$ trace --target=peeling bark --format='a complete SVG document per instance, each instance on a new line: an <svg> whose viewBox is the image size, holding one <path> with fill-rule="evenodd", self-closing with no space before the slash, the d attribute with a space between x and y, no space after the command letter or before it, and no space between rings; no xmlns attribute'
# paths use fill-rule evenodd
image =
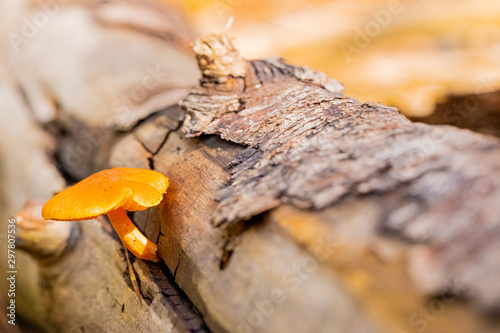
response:
<svg viewBox="0 0 500 333"><path fill-rule="evenodd" d="M183 102L188 114L183 128L191 135L211 134L248 147L227 168L232 179L216 194L218 205L213 215L213 222L218 226L246 219L286 203L305 209L320 209L331 206L346 197L358 197L375 194L383 198L394 192L399 193L378 223L380 228L417 243L429 245L436 250L432 254L432 267L439 267L440 275L431 277L414 272L430 290L437 290L443 287L441 282L456 278L469 287L477 305L495 309L500 303L500 293L493 283L485 283L467 273L467 269L477 269L488 282L497 278L498 263L487 255L496 241L482 242L498 234L498 209L495 203L500 201L500 182L496 176L500 170L500 140L449 127L424 125L411 122L396 109L373 103L362 104L353 99L341 96L341 89L331 82L335 89L328 88L307 69L298 69L275 60L249 62L244 77L225 72L205 74L203 61L199 63L204 76L199 85ZM486 262L473 260L463 269L465 254L473 251ZM214 49L211 37L197 43L205 43L207 49ZM469 240L461 244L463 251L457 251L454 245L465 237ZM420 257L423 268L430 264ZM223 46L217 45L217 57ZM227 47L233 55L232 46L228 43ZM222 45L228 42L221 38Z"/></svg>

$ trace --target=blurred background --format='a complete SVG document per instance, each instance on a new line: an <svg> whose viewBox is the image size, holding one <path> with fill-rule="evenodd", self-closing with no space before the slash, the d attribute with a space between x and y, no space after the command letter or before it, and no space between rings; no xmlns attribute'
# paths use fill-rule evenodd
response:
<svg viewBox="0 0 500 333"><path fill-rule="evenodd" d="M365 101L375 101L396 107L413 120L436 124L448 124L492 135L500 135L500 0L360 0L356 1L294 0L185 0L115 0L103 1L79 0L1 0L0 5L0 33L3 38L0 53L0 231L3 253L5 253L7 222L30 198L47 199L65 184L53 162L53 155L56 145L47 133L54 134L51 125L57 119L73 131L74 121L90 126L100 126L105 122L125 129L137 120L127 118L125 110L142 116L176 101L196 82L199 74L188 42L207 33L227 31L244 57L249 59L279 56L293 64L321 71L343 83L346 95ZM20 255L18 263L28 274L19 277L18 314L25 322L40 325L44 305L39 302L37 268L35 263ZM157 84L136 99L132 90L147 74L157 78ZM81 178L83 168L77 168L70 177ZM0 294L5 295L6 283L2 278ZM72 118L60 120L61 109ZM6 259L1 255L2 273Z"/></svg>

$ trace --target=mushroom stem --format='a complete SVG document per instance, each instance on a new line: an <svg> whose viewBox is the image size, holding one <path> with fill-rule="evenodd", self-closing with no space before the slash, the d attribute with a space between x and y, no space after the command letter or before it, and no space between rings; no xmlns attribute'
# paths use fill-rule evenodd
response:
<svg viewBox="0 0 500 333"><path fill-rule="evenodd" d="M158 262L159 260L156 254L157 250L157 245L146 238L134 224L127 215L126 211L120 208L109 212L108 211L107 215L112 225L120 238L126 247L128 249L138 258L155 262Z"/></svg>

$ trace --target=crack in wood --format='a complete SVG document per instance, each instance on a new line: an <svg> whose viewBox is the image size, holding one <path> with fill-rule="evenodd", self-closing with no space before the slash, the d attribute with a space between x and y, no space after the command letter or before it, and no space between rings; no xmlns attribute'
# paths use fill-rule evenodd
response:
<svg viewBox="0 0 500 333"><path fill-rule="evenodd" d="M133 136L149 155L147 158L148 165L151 170L155 170L154 161L155 157L167 141L171 133L180 129L185 114L176 106L174 106L162 111L157 112L147 118L141 121L139 125L135 127L132 133Z"/></svg>
<svg viewBox="0 0 500 333"><path fill-rule="evenodd" d="M143 270L147 269L151 278L156 285L154 293L159 293L164 296L164 297L174 312L176 316L173 320L180 326L178 327L189 332L210 332L203 320L203 316L176 283L175 278L169 271L157 264L142 262L140 264Z"/></svg>

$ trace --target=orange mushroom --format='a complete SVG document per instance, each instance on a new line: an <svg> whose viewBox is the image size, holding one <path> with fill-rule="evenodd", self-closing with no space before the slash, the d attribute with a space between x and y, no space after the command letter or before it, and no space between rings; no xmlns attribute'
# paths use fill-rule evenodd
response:
<svg viewBox="0 0 500 333"><path fill-rule="evenodd" d="M115 168L101 171L88 177L69 188L61 192L45 203L42 209L42 217L47 220L70 221L89 220L106 213L118 235L128 249L138 258L151 261L159 261L156 254L157 245L146 238L128 217L126 211L140 211L159 204L168 187L168 178L155 171L131 168Z"/></svg>

